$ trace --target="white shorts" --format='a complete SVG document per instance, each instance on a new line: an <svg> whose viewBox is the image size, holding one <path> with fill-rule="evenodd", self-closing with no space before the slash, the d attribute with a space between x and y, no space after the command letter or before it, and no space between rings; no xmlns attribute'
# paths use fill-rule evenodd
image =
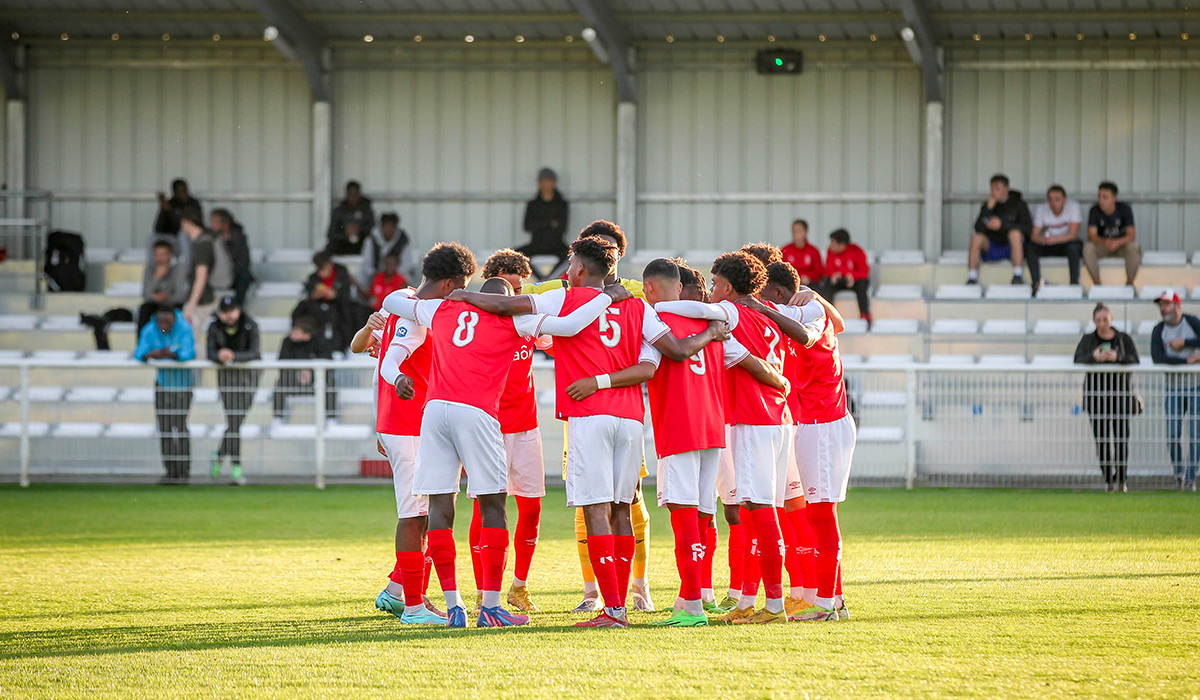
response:
<svg viewBox="0 0 1200 700"><path fill-rule="evenodd" d="M785 502L798 498L804 498L803 482L800 476L794 439L789 441L789 452L788 467L784 492L784 498Z"/></svg>
<svg viewBox="0 0 1200 700"><path fill-rule="evenodd" d="M819 424L801 424L796 426L795 447L805 498L807 503L832 502L841 502L845 500L848 481L856 439L856 426L850 414L836 421Z"/></svg>
<svg viewBox="0 0 1200 700"><path fill-rule="evenodd" d="M716 511L717 489L716 485L718 466L722 448L711 448L680 453L657 459L657 498L659 507L664 507L668 504L698 507L700 512L711 515Z"/></svg>
<svg viewBox="0 0 1200 700"><path fill-rule="evenodd" d="M567 446L566 489L568 506L577 507L606 503L632 503L636 492L644 457L643 424L635 420L604 415L567 418Z"/></svg>
<svg viewBox="0 0 1200 700"><path fill-rule="evenodd" d="M788 457L792 435L792 425L757 425L737 424L732 426L730 433L738 502L783 507L788 467Z"/></svg>
<svg viewBox="0 0 1200 700"><path fill-rule="evenodd" d="M392 470L398 518L402 519L424 516L428 513L428 497L413 494L413 482L420 438L416 436L405 436L377 433L378 438L383 447Z"/></svg>
<svg viewBox="0 0 1200 700"><path fill-rule="evenodd" d="M734 468L731 435L731 426L725 425L726 437L726 447L720 450L716 486L720 501L725 505L738 505L736 479Z"/></svg>
<svg viewBox="0 0 1200 700"><path fill-rule="evenodd" d="M433 400L426 403L421 428L421 437L413 487L414 493L423 495L450 494L459 492L460 467L468 475L468 492L479 495L505 493L507 481L504 445L498 420L477 407L441 400Z"/></svg>
<svg viewBox="0 0 1200 700"><path fill-rule="evenodd" d="M546 493L542 441L539 429L535 428L526 432L504 434L503 439L506 455L508 493L515 496L534 498L544 497Z"/></svg>

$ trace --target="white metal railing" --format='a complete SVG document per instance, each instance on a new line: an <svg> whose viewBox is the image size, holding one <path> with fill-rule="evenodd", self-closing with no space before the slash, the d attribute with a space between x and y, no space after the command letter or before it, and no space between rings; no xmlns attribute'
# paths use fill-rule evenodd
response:
<svg viewBox="0 0 1200 700"><path fill-rule="evenodd" d="M870 361L847 369L846 384L860 434L851 478L859 485L1094 485L1102 481L1083 378L1087 372L1128 373L1131 389L1145 407L1141 415L1100 415L1129 439L1104 442L1113 451L1126 444L1129 480L1135 484L1161 486L1174 484L1171 443L1178 436L1182 447L1173 457L1200 455L1200 373L1192 366L1048 367L1024 365L950 367ZM224 442L227 418L214 364L201 360L185 363L138 363L128 359L76 359L73 354L63 358L0 360L0 475L28 484L32 478L153 477L166 467L167 437L187 438L188 455L171 454L208 472L207 455ZM360 477L375 462L373 360L356 358L326 361L261 361L237 366L261 374L256 386L242 388L245 423L239 431L243 467L250 478L311 480L320 488L328 478ZM195 390L155 393L155 374L159 369L197 371ZM542 406L547 465L558 471L561 431ZM539 394L545 399L552 385L546 361L536 365ZM171 420L189 428L179 435ZM307 370L307 382L296 379Z"/></svg>

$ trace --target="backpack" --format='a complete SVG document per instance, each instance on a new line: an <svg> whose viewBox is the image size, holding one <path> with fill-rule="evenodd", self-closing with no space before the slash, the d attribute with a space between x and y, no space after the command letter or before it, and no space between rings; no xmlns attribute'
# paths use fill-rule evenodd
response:
<svg viewBox="0 0 1200 700"><path fill-rule="evenodd" d="M213 268L209 272L208 284L215 291L223 291L231 289L233 285L234 271L233 261L225 240L219 235L214 233L210 234L212 240L214 260Z"/></svg>
<svg viewBox="0 0 1200 700"><path fill-rule="evenodd" d="M48 235L43 270L46 276L48 289L53 292L83 292L86 285L86 268L85 247L83 237L78 233L56 230Z"/></svg>

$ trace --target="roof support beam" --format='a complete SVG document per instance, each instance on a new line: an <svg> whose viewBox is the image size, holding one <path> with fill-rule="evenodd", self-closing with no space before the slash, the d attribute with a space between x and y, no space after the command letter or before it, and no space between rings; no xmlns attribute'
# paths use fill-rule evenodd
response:
<svg viewBox="0 0 1200 700"><path fill-rule="evenodd" d="M330 89L328 75L322 60L325 41L301 14L285 0L253 0L263 19L275 27L293 48L303 67L308 78L313 101L329 101ZM282 48L277 46L283 52L288 55Z"/></svg>
<svg viewBox="0 0 1200 700"><path fill-rule="evenodd" d="M927 259L935 260L941 254L943 245L942 216L943 210L944 126L943 84L940 34L921 0L900 0L901 9L912 35L905 34L906 44L916 43L917 50L910 50L921 67L924 81L926 101L922 179L923 202L921 219L922 247Z"/></svg>
<svg viewBox="0 0 1200 700"><path fill-rule="evenodd" d="M631 62L630 51L632 45L624 29L604 0L571 0L586 24L595 30L600 41L607 53L616 84L620 102L636 103L636 93Z"/></svg>

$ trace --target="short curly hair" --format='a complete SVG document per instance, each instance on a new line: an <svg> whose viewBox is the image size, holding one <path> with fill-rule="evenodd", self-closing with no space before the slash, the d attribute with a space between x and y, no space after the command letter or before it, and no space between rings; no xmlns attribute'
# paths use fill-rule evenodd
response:
<svg viewBox="0 0 1200 700"><path fill-rule="evenodd" d="M798 273L790 263L784 262L776 262L766 266L767 280L767 284L776 284L788 292L795 293L799 286L800 282Z"/></svg>
<svg viewBox="0 0 1200 700"><path fill-rule="evenodd" d="M694 285L703 288L706 286L704 275L699 271L689 266L685 260L679 257L668 259L672 262L679 268L681 284L685 287Z"/></svg>
<svg viewBox="0 0 1200 700"><path fill-rule="evenodd" d="M571 254L579 259L589 273L595 276L607 276L615 269L618 259L618 248L609 242L597 237L580 237L570 247Z"/></svg>
<svg viewBox="0 0 1200 700"><path fill-rule="evenodd" d="M528 257L522 253L506 248L498 250L489 257L485 262L482 269L482 275L485 279L489 279L508 274L515 275L522 279L526 279L532 276L532 269Z"/></svg>
<svg viewBox="0 0 1200 700"><path fill-rule="evenodd" d="M596 237L602 236L610 238L614 240L617 249L618 259L623 258L627 248L627 238L623 231L615 223L605 220L597 220L583 229L579 234L579 238Z"/></svg>
<svg viewBox="0 0 1200 700"><path fill-rule="evenodd" d="M758 242L756 243L749 243L743 246L739 251L751 255L761 261L764 266L783 261L781 249L767 242Z"/></svg>
<svg viewBox="0 0 1200 700"><path fill-rule="evenodd" d="M738 251L721 255L714 261L711 271L714 276L719 275L729 281L736 293L743 296L756 294L765 286L767 279L766 268L759 259L747 253Z"/></svg>
<svg viewBox="0 0 1200 700"><path fill-rule="evenodd" d="M435 282L451 279L471 278L477 272L477 264L474 254L463 244L456 242L443 242L434 246L425 256L422 263L422 274L428 281Z"/></svg>

